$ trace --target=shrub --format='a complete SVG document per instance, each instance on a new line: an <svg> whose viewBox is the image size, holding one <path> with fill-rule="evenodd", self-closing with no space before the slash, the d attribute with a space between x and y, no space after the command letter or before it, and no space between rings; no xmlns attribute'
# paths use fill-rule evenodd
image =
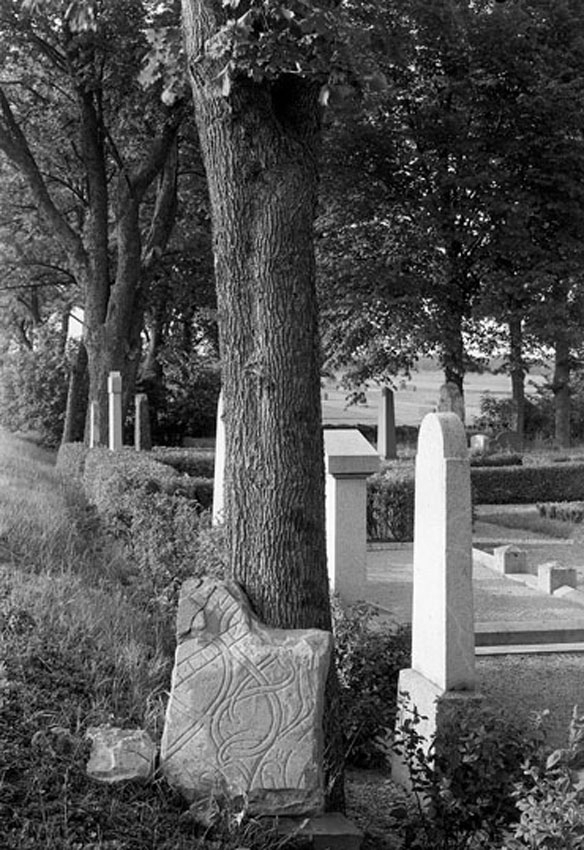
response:
<svg viewBox="0 0 584 850"><path fill-rule="evenodd" d="M147 453L139 453L129 449L119 452L113 452L103 448L95 448L88 451L85 464L84 487L87 497L95 506L112 533L121 533L130 523L132 502L137 498L136 491L159 492L165 484L178 477L178 473L169 466L150 460Z"/></svg>
<svg viewBox="0 0 584 850"><path fill-rule="evenodd" d="M157 443L170 446L179 445L184 436L203 437L215 433L217 406L221 383L221 374L218 362L195 351L189 352L168 346L160 353L164 376L164 398L158 413L153 434Z"/></svg>
<svg viewBox="0 0 584 850"><path fill-rule="evenodd" d="M559 503L538 503L537 508L540 516L565 522L578 524L584 520L584 502L573 502Z"/></svg>
<svg viewBox="0 0 584 850"><path fill-rule="evenodd" d="M378 614L375 608L367 603L359 603L345 608L336 597L332 604L337 668L340 686L340 696L344 730L347 740L347 759L352 765L368 767L385 763L387 756L387 740L394 725L399 671L410 664L411 631L409 626L385 627L374 621Z"/></svg>
<svg viewBox="0 0 584 850"><path fill-rule="evenodd" d="M154 493L138 490L128 510L129 519L125 536L127 551L139 571L143 588L151 604L163 609L175 607L182 582L190 577L213 574L222 577L224 570L220 547L215 551L211 545L213 538L206 534L205 543L201 548L200 538L202 529L208 529L209 523L207 515L201 513L200 507L193 501L180 496L171 496L163 492Z"/></svg>
<svg viewBox="0 0 584 850"><path fill-rule="evenodd" d="M59 335L52 326L43 328L37 333L33 350L22 350L5 354L0 364L0 424L11 431L38 432L41 441L48 446L58 446L62 433L66 406L69 368L67 352L63 348Z"/></svg>
<svg viewBox="0 0 584 850"><path fill-rule="evenodd" d="M513 837L507 836L506 847L512 850L528 847L534 850L580 850L584 845L584 749L582 737L584 718L579 717L576 706L570 726L567 748L554 751L546 759L533 757L523 764L523 777L516 785L514 796L520 815L519 823L513 833Z"/></svg>
<svg viewBox="0 0 584 850"><path fill-rule="evenodd" d="M414 511L414 479L412 466L405 468L389 468L385 472L373 475L367 481L367 536L371 540L411 541L413 537Z"/></svg>
<svg viewBox="0 0 584 850"><path fill-rule="evenodd" d="M56 465L61 472L79 482L82 482L85 469L85 463L89 449L84 443L63 443L58 450Z"/></svg>
<svg viewBox="0 0 584 850"><path fill-rule="evenodd" d="M418 804L417 813L407 826L409 847L451 850L473 847L491 847L509 825L517 820L517 810L513 794L526 760L543 751L545 735L539 722L528 728L502 711L477 703L443 702L441 706L441 724L438 739L428 742L417 732L417 725L422 718L414 711L394 737L394 748L409 768L413 792Z"/></svg>
<svg viewBox="0 0 584 850"><path fill-rule="evenodd" d="M554 417L553 398L549 389L538 388L535 394L525 401L524 416L524 436L530 438L552 438L554 431ZM515 402L510 398L498 399L486 393L481 396L480 407L480 416L475 419L473 426L482 432L491 433L502 431L514 430L515 426L516 410Z"/></svg>
<svg viewBox="0 0 584 850"><path fill-rule="evenodd" d="M572 464L490 468L475 467L470 471L477 504L498 504L531 503L553 501L577 501L584 498L584 464Z"/></svg>
<svg viewBox="0 0 584 850"><path fill-rule="evenodd" d="M150 457L158 462L171 466L178 472L201 478L213 478L214 472L214 451L198 449L173 447L156 447L149 453Z"/></svg>

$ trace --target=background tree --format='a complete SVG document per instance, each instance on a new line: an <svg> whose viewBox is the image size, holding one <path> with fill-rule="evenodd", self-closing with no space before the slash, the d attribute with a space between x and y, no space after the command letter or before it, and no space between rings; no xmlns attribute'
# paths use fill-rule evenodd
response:
<svg viewBox="0 0 584 850"><path fill-rule="evenodd" d="M175 209L172 199L176 190L177 134L183 115L182 104L163 105L158 93L145 94L137 82L141 61L146 49L144 6L137 0L101 4L92 29L79 29L56 2L30 14L17 3L3 4L0 25L5 60L0 95L0 147L11 167L27 181L29 200L37 209L47 233L56 239L67 261L67 270L83 294L85 317L85 345L88 357L90 397L100 401L103 434L107 433L105 397L107 375L112 368L123 372L126 404L132 390L139 358L146 281L164 251L170 232Z"/></svg>

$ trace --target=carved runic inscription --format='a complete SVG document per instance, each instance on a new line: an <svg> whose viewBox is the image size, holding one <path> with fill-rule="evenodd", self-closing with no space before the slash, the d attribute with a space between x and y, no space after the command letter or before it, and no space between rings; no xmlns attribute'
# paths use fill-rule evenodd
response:
<svg viewBox="0 0 584 850"><path fill-rule="evenodd" d="M161 752L163 770L170 782L180 788L190 800L214 794L232 799L242 796L252 813L309 814L323 809L322 756L322 717L324 688L331 651L331 634L317 630L281 630L267 628L256 619L237 584L206 579L189 581L182 587L177 626L179 640Z"/></svg>

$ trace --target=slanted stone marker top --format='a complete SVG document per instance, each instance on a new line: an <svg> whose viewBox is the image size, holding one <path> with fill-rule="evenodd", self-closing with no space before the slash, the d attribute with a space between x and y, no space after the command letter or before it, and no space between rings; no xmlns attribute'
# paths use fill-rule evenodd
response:
<svg viewBox="0 0 584 850"><path fill-rule="evenodd" d="M465 430L459 417L454 413L432 413L425 417L420 428L416 466L416 488L414 545L412 668L443 689L472 689L474 685L474 624L472 582L472 547L470 473Z"/></svg>
<svg viewBox="0 0 584 850"><path fill-rule="evenodd" d="M438 412L452 412L459 416L463 424L465 420L465 409L463 396L459 388L454 382L448 381L440 387L439 393Z"/></svg>
<svg viewBox="0 0 584 850"><path fill-rule="evenodd" d="M325 468L327 473L334 476L351 475L369 475L379 471L379 456L373 447L357 429L325 429L323 433L325 454Z"/></svg>
<svg viewBox="0 0 584 850"><path fill-rule="evenodd" d="M179 642L161 748L162 769L170 783L180 789L190 801L214 796L246 800L250 813L274 815L319 814L324 808L322 763L324 690L332 647L331 633L315 629L285 630L268 628L255 618L241 589L233 582L191 579L183 585L179 605L177 628Z"/></svg>

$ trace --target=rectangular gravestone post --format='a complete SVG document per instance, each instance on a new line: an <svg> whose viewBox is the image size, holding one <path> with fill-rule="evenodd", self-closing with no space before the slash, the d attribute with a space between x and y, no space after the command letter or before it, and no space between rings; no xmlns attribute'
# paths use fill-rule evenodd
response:
<svg viewBox="0 0 584 850"><path fill-rule="evenodd" d="M152 448L152 443L148 396L144 393L140 393L135 395L135 408L134 435L135 449L138 451L150 451Z"/></svg>
<svg viewBox="0 0 584 850"><path fill-rule="evenodd" d="M98 400L93 400L90 404L90 415L89 438L89 447L94 448L100 445L101 441L100 428L100 406Z"/></svg>
<svg viewBox="0 0 584 850"><path fill-rule="evenodd" d="M386 387L382 387L380 395L378 421L377 448L379 456L383 459L393 459L397 457L395 421L394 395L392 390Z"/></svg>
<svg viewBox="0 0 584 850"><path fill-rule="evenodd" d="M367 477L379 470L379 457L371 445L357 429L333 429L324 431L326 508L326 540L329 577L332 590L339 593L343 601L350 602L363 598L366 578L366 560L367 530L366 525Z"/></svg>
<svg viewBox="0 0 584 850"><path fill-rule="evenodd" d="M217 525L222 523L224 519L224 481L226 441L225 430L223 390L219 396L217 408L214 472L213 501L212 510L212 525Z"/></svg>
<svg viewBox="0 0 584 850"><path fill-rule="evenodd" d="M412 635L412 668L401 671L398 686L398 733L414 709L425 718L416 730L424 736L426 749L435 735L438 747L441 721L455 702L458 709L470 696L475 699L475 659L473 602L470 469L464 426L456 413L431 413L424 418L420 430L416 463ZM394 755L392 762L394 778L408 788L410 780L409 771L400 757Z"/></svg>
<svg viewBox="0 0 584 850"><path fill-rule="evenodd" d="M120 450L123 444L122 439L122 380L120 372L112 371L108 377L108 397L109 403L108 407L109 417L108 421L109 427L109 449L113 451Z"/></svg>

